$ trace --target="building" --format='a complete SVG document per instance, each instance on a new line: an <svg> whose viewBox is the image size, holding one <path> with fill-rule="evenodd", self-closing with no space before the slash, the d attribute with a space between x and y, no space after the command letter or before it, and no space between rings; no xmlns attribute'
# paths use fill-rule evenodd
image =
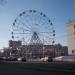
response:
<svg viewBox="0 0 75 75"><path fill-rule="evenodd" d="M68 54L68 50L67 46L62 46L61 44L49 45L38 44L36 45L23 45L22 46L21 41L14 41L10 40L9 43L9 47L8 48L4 48L3 56L10 57L8 56L21 57L26 57L27 59L30 58L28 59L37 58L41 58L49 56L53 57L62 56L66 56Z"/></svg>
<svg viewBox="0 0 75 75"><path fill-rule="evenodd" d="M68 54L75 54L75 20L71 20L73 21L69 21L67 26L68 30Z"/></svg>
<svg viewBox="0 0 75 75"><path fill-rule="evenodd" d="M55 57L62 56L67 56L68 54L68 47L67 46L63 46L60 44L56 44L54 48L56 49L54 49L55 51Z"/></svg>
<svg viewBox="0 0 75 75"><path fill-rule="evenodd" d="M33 45L23 45L22 46L21 41L14 41L10 40L9 43L9 47L11 52L15 55L18 54L16 55L23 56L31 58L32 57L33 58L37 58L49 56L56 57L54 56L59 56L64 55L62 56L67 55L68 51L67 47L65 46L60 45L62 44L50 45L37 44Z"/></svg>
<svg viewBox="0 0 75 75"><path fill-rule="evenodd" d="M9 47L14 48L12 49L16 49L22 45L21 41L17 40L19 41L15 41L9 40Z"/></svg>

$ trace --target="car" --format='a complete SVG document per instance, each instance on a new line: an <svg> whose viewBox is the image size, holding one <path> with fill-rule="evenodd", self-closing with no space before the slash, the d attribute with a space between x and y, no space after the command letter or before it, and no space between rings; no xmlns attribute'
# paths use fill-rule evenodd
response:
<svg viewBox="0 0 75 75"><path fill-rule="evenodd" d="M4 60L9 61L17 61L17 58L15 57L8 57Z"/></svg>
<svg viewBox="0 0 75 75"><path fill-rule="evenodd" d="M5 57L0 57L0 60L5 60L7 58Z"/></svg>
<svg viewBox="0 0 75 75"><path fill-rule="evenodd" d="M26 62L26 58L22 58L22 61Z"/></svg>
<svg viewBox="0 0 75 75"><path fill-rule="evenodd" d="M20 57L16 59L18 60L16 61L21 61L26 62L26 58L24 57Z"/></svg>
<svg viewBox="0 0 75 75"><path fill-rule="evenodd" d="M54 61L53 60L53 58L49 56L47 61L50 62Z"/></svg>

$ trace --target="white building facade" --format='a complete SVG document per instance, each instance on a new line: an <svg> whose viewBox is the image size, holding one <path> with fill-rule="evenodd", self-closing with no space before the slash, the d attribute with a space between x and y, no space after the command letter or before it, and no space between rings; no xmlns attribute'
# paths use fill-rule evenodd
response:
<svg viewBox="0 0 75 75"><path fill-rule="evenodd" d="M69 21L67 26L68 30L68 54L75 54L75 20L71 20L73 21Z"/></svg>

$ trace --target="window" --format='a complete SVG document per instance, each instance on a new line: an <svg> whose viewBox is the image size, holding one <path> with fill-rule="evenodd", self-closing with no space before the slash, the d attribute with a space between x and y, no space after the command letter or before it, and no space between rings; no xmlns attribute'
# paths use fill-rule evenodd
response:
<svg viewBox="0 0 75 75"><path fill-rule="evenodd" d="M72 50L72 53L75 53L75 50Z"/></svg>
<svg viewBox="0 0 75 75"><path fill-rule="evenodd" d="M75 28L75 23L74 25L74 30Z"/></svg>

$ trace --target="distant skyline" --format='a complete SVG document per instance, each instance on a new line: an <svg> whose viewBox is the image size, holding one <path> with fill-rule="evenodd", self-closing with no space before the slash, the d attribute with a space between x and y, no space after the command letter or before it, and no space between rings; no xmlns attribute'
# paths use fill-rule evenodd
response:
<svg viewBox="0 0 75 75"><path fill-rule="evenodd" d="M11 38L11 26L15 18L22 12L26 10L34 9L44 13L45 14L49 17L53 24L56 32L55 43L55 44L59 43L63 45L67 45L67 24L68 20L73 18L73 6L72 1L74 0L3 0L3 2L1 2L1 0L0 1L0 48L7 47L8 47L8 42Z"/></svg>

